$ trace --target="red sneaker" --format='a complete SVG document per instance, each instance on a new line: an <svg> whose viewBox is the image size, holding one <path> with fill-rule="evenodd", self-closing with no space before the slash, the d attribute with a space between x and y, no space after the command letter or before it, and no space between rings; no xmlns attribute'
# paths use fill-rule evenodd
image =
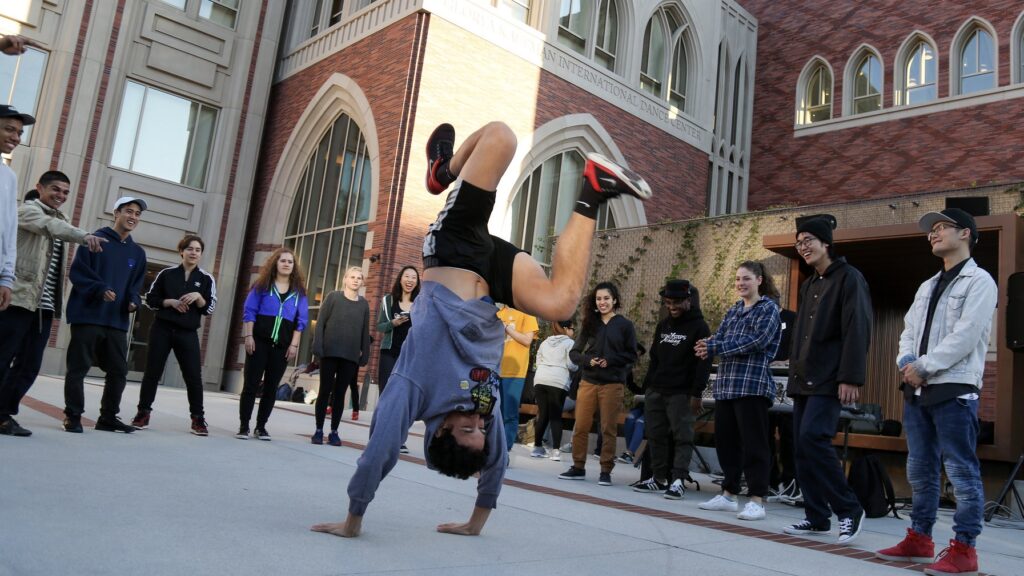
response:
<svg viewBox="0 0 1024 576"><path fill-rule="evenodd" d="M899 562L930 563L934 560L934 543L931 537L919 533L907 527L907 536L896 546L877 551L874 555L880 559Z"/></svg>
<svg viewBox="0 0 1024 576"><path fill-rule="evenodd" d="M208 428L207 424L205 420L202 416L191 416L191 434L199 436L208 436Z"/></svg>
<svg viewBox="0 0 1024 576"><path fill-rule="evenodd" d="M131 423L133 427L139 430L145 429L149 427L150 419L150 411L144 410L138 410L136 414Z"/></svg>
<svg viewBox="0 0 1024 576"><path fill-rule="evenodd" d="M939 576L952 574L970 576L977 576L978 570L977 554L975 548L956 540L950 540L950 545L940 553L936 562L925 568L924 573L933 576Z"/></svg>
<svg viewBox="0 0 1024 576"><path fill-rule="evenodd" d="M358 421L359 417L359 411L357 410L353 410L351 416L351 420L354 421Z"/></svg>

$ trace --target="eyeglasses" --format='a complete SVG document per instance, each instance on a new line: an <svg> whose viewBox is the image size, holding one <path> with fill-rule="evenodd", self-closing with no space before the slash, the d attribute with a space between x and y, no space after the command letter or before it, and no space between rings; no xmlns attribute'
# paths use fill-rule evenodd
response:
<svg viewBox="0 0 1024 576"><path fill-rule="evenodd" d="M805 247L809 247L814 241L818 240L817 237L809 236L800 241L797 241L794 245L797 250L799 250Z"/></svg>
<svg viewBox="0 0 1024 576"><path fill-rule="evenodd" d="M944 223L940 222L935 225L932 230L928 232L927 237L929 238L936 237L943 231L947 229L959 230L963 228L950 223Z"/></svg>

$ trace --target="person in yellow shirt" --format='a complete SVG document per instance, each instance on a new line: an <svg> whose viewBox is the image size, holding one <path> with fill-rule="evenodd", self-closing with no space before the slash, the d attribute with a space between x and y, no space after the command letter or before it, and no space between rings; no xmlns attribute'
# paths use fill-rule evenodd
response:
<svg viewBox="0 0 1024 576"><path fill-rule="evenodd" d="M519 420L519 407L530 362L530 347L538 329L538 323L536 318L508 306L502 305L497 312L497 316L504 324L505 340L499 376L501 381L502 398L501 402L507 450L511 449L517 437Z"/></svg>

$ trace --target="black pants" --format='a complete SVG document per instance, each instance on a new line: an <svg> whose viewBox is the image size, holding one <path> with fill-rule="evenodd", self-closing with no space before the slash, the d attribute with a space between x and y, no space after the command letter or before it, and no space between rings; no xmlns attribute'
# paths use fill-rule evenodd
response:
<svg viewBox="0 0 1024 576"><path fill-rule="evenodd" d="M118 413L122 394L126 383L127 367L127 331L104 326L81 324L72 324L71 329L71 339L67 350L65 385L65 414L70 417L79 418L84 411L84 379L90 368L97 364L105 373L105 385L101 399L100 419L113 419Z"/></svg>
<svg viewBox="0 0 1024 576"><path fill-rule="evenodd" d="M694 423L695 418L690 406L691 397L685 393L666 395L650 389L645 396L645 406L646 434L650 450L654 479L670 481L688 478L693 449Z"/></svg>
<svg viewBox="0 0 1024 576"><path fill-rule="evenodd" d="M138 408L141 411L150 411L157 392L157 386L163 375L169 354L173 350L185 381L191 417L204 417L200 348L198 331L182 328L158 319L152 324L149 336L146 368L141 386Z"/></svg>
<svg viewBox="0 0 1024 576"><path fill-rule="evenodd" d="M48 310L38 310L34 312L20 307L10 306L7 310L0 312L0 420L18 414L20 402L32 385L39 372L44 352L50 336L53 316L53 312Z"/></svg>
<svg viewBox="0 0 1024 576"><path fill-rule="evenodd" d="M382 395L399 356L399 354L391 350L381 350L378 360L378 379L379 393Z"/></svg>
<svg viewBox="0 0 1024 576"><path fill-rule="evenodd" d="M331 405L332 412L331 421L331 430L336 432L339 427L343 410L346 387L355 389L351 393L353 409L357 409L358 396L357 379L359 367L357 363L343 358L333 357L325 357L320 359L320 384L315 406L316 430L322 430L326 415L327 405Z"/></svg>
<svg viewBox="0 0 1024 576"><path fill-rule="evenodd" d="M262 379L263 386L259 409L257 416L257 427L261 427L266 424L273 409L276 398L276 391L287 366L286 354L288 348L279 348L274 346L271 340L259 337L254 337L255 349L253 355L247 355L244 370L244 383L239 405L240 421L243 427L248 427L256 399L256 393Z"/></svg>
<svg viewBox="0 0 1024 576"><path fill-rule="evenodd" d="M553 450L560 450L562 443L562 413L567 391L560 388L544 385L534 385L534 397L538 412L535 428L535 446L542 446L545 433L550 425Z"/></svg>
<svg viewBox="0 0 1024 576"><path fill-rule="evenodd" d="M806 519L818 526L828 525L833 512L841 518L859 515L862 509L858 499L848 485L842 465L831 442L838 426L841 404L837 396L814 395L814 396L794 396L793 429L795 444L795 457L797 478L803 495Z"/></svg>
<svg viewBox="0 0 1024 576"><path fill-rule="evenodd" d="M746 396L740 398L725 400L717 400L715 404L715 428L716 452L724 473L722 488L732 494L739 494L741 489L741 477L746 476L749 496L762 497L767 496L770 461L770 454L768 436L768 411L771 405L771 399L761 396Z"/></svg>
<svg viewBox="0 0 1024 576"><path fill-rule="evenodd" d="M769 443L772 454L770 473L770 485L774 487L780 485L787 485L795 479L796 473L794 460L793 421L792 414L784 413L769 413ZM775 437L777 431L778 437L777 444Z"/></svg>

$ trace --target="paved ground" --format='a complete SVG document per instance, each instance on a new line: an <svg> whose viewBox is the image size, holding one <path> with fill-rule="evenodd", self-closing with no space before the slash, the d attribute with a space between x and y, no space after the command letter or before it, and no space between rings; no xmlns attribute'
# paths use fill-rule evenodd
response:
<svg viewBox="0 0 1024 576"><path fill-rule="evenodd" d="M193 574L253 575L420 574L668 575L893 575L919 573L922 567L873 561L869 551L895 543L905 531L906 520L872 519L853 547L834 546L834 538L804 539L783 535L782 527L802 517L802 510L771 503L767 520L745 524L729 514L701 511L696 505L712 495L709 479L697 474L704 490L678 502L630 491L627 485L638 477L634 468L617 467L612 488L596 486L596 461L590 461L588 482L563 482L555 477L569 464L528 458L528 448L516 445L499 505L481 537L462 537L435 533L436 523L466 520L474 502L475 484L442 477L422 466L421 425L408 442L412 452L382 485L365 518L360 539L346 540L307 531L311 523L342 520L347 502L344 490L367 436L369 414L343 424L344 448L308 444L312 427L311 406L279 403L268 426L273 442L235 440L237 397L209 392L206 398L211 437L190 436L184 390L160 389L151 429L128 435L92 431L77 435L61 432L62 381L41 376L18 420L36 433L27 439L0 436L0 576L141 574L147 576ZM988 526L979 543L982 571L1007 576L1024 574L1024 532ZM87 416L95 417L102 387L94 383L86 386ZM125 419L132 417L139 388L130 384L123 403ZM951 518L946 514L935 531L938 539L949 538Z"/></svg>

